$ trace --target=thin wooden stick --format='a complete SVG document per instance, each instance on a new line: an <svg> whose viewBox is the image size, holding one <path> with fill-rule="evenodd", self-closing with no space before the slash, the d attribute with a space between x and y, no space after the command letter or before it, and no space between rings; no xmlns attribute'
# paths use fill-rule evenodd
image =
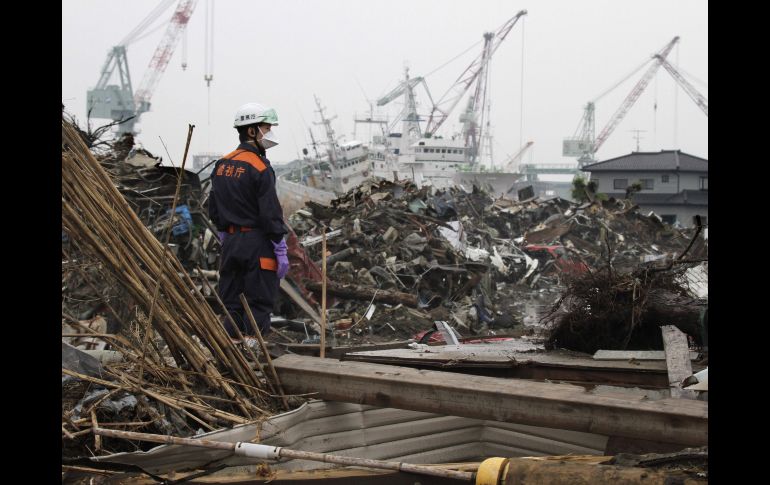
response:
<svg viewBox="0 0 770 485"><path fill-rule="evenodd" d="M198 411L208 412L217 417L236 424L244 424L250 422L250 420L222 411L215 409L207 409L205 406L175 397L165 396L146 387L139 387L139 392L155 399L177 410L184 411L184 407ZM101 379L95 378L62 368L62 373L80 379L96 383L107 387L118 388L125 390L134 390L136 381L129 382L129 386L125 386L117 384ZM124 373L121 377L127 380L133 378ZM263 414L270 414L263 410Z"/></svg>
<svg viewBox="0 0 770 485"><path fill-rule="evenodd" d="M322 301L321 324L320 347L320 358L325 358L326 330L326 295L327 273L327 260L326 253L327 249L326 240L326 226L322 224Z"/></svg>
<svg viewBox="0 0 770 485"><path fill-rule="evenodd" d="M204 283L211 293L215 296L223 311L238 335L238 337L241 341L245 340L236 323L219 296L217 292L216 293L204 277ZM265 377L268 384L274 394L277 392L271 381L267 377L267 375L261 363L251 348L247 345L245 345L254 360L260 371ZM196 266L199 272L202 270Z"/></svg>
<svg viewBox="0 0 770 485"><path fill-rule="evenodd" d="M91 414L92 428L97 429L99 428L98 423L95 411L92 407L90 414ZM102 444L101 436L95 433L95 451L100 451Z"/></svg>
<svg viewBox="0 0 770 485"><path fill-rule="evenodd" d="M64 424L62 424L61 427L63 433L70 439L74 439L75 437L74 435L67 430L66 429L64 426Z"/></svg>
<svg viewBox="0 0 770 485"><path fill-rule="evenodd" d="M106 475L112 475L123 472L105 470L80 466L62 465L62 469L64 470L81 471L95 474Z"/></svg>
<svg viewBox="0 0 770 485"><path fill-rule="evenodd" d="M284 458L306 460L350 466L361 466L370 468L394 470L410 473L449 478L470 483L475 473L459 471L431 466L417 465L401 462L393 462L295 450L279 447L263 445L255 443L235 443L189 438L180 438L162 435L103 429L94 429L93 433L111 437L153 442L171 445L182 445L229 451L239 454L238 451L244 452L247 448L256 448L255 452L274 455L276 459Z"/></svg>
<svg viewBox="0 0 770 485"><path fill-rule="evenodd" d="M164 249L167 248L171 233L176 206L184 173L184 168L193 132L195 126L190 124L188 127L188 134L183 158L170 213L168 226L165 235L165 240L161 249L162 253L162 266L165 267L166 261L165 256L169 253ZM160 287L161 281L162 280L158 279L155 288L145 330L144 340L142 346L142 363L140 364L139 375L140 381L143 376L144 366L144 356L145 356L148 337L152 332L152 328L151 324Z"/></svg>
<svg viewBox="0 0 770 485"><path fill-rule="evenodd" d="M266 345L262 337L261 332L257 325L245 296L242 292L239 296L249 321L254 331L263 352L281 398L283 405L286 410L290 409L281 384Z"/></svg>
<svg viewBox="0 0 770 485"><path fill-rule="evenodd" d="M289 342L290 343L296 343L296 340L291 338L282 331L281 331L274 327L271 327L271 331L275 332L278 335Z"/></svg>
<svg viewBox="0 0 770 485"><path fill-rule="evenodd" d="M69 435L68 438L73 439L78 438L76 437L83 436L89 434L91 434L93 429L92 427L88 427L88 428L72 433L71 434L71 438Z"/></svg>

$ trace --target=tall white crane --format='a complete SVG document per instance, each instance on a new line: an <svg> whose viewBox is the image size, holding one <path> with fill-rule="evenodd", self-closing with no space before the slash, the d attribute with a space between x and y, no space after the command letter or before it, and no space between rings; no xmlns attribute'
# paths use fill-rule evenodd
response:
<svg viewBox="0 0 770 485"><path fill-rule="evenodd" d="M155 9L116 46L111 49L103 68L97 86L87 91L87 111L90 117L111 119L115 121L129 120L118 125L118 133L134 133L136 124L141 114L150 110L152 95L166 68L197 4L197 0L179 0L168 24L165 33L153 55L136 92L133 92L126 54L126 49L129 44L155 31L144 32L175 0L162 0ZM120 85L107 85L117 67L120 79Z"/></svg>

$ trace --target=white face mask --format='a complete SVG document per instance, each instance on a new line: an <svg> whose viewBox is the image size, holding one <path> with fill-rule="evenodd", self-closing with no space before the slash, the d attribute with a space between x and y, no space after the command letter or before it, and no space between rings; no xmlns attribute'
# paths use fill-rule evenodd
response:
<svg viewBox="0 0 770 485"><path fill-rule="evenodd" d="M273 147L279 144L277 138L272 130L268 130L266 133L262 132L261 128L257 128L262 135L262 137L259 142L265 150Z"/></svg>

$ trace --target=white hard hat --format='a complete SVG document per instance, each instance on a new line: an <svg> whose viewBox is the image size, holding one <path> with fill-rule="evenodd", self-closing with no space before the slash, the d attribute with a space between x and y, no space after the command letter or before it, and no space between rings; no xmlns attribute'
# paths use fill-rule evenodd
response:
<svg viewBox="0 0 770 485"><path fill-rule="evenodd" d="M249 125L257 123L267 123L273 125L278 125L278 118L274 109L266 107L258 103L246 103L238 108L235 115L234 123L234 127Z"/></svg>

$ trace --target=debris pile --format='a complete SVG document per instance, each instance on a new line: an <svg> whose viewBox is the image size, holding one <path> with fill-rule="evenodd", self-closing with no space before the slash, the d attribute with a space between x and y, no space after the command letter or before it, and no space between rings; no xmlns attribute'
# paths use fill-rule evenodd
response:
<svg viewBox="0 0 770 485"><path fill-rule="evenodd" d="M688 269L685 264L675 269L642 266L630 273L619 273L608 267L584 274L571 280L565 292L555 306L553 313L544 319L548 329L547 348L562 348L589 353L593 353L601 349L638 350L663 349L660 326L672 323L694 339L696 345L703 345L703 317L707 303L705 299L694 298L683 284L682 275Z"/></svg>
<svg viewBox="0 0 770 485"><path fill-rule="evenodd" d="M547 324L547 346L582 351L660 348L660 325L676 324L698 344L707 344L706 320L707 244L697 231L676 229L621 199L578 204L562 199L494 199L482 190L419 188L410 182L367 182L325 206L311 202L288 217L290 270L274 312L274 330L267 340L318 344L322 260L327 262L327 322L332 346L414 339L427 344L453 337L532 336ZM190 172L162 166L149 152L133 148L131 138L120 139L111 152L93 156L74 128L63 121L62 162L62 394L62 429L66 456L133 449L126 442L90 433L94 427L183 436L254 421L290 407L266 355L267 348L234 343L223 330L216 287L220 245L206 213L207 185Z"/></svg>
<svg viewBox="0 0 770 485"><path fill-rule="evenodd" d="M196 173L174 167L164 166L146 150L131 148L124 157L120 151L112 152L99 160L100 164L109 175L117 189L122 194L144 226L148 228L158 239L162 240L171 219L171 234L169 243L172 250L188 271L198 266L204 269L217 269L216 248L219 243L215 237L216 231L210 221L205 207L207 190ZM180 176L182 178L173 217L171 211Z"/></svg>
<svg viewBox="0 0 770 485"><path fill-rule="evenodd" d="M439 320L447 321L464 333L478 334L496 329L509 329L522 322L522 303L546 297L541 306L550 306L572 278L609 264L617 271L629 272L645 261L664 260L684 251L692 235L663 223L655 214L643 215L626 200L614 200L578 205L562 199L495 200L475 186L470 193L459 187L443 191L417 187L409 181L366 183L325 206L311 202L290 216L288 221L312 259L320 266L322 232L327 231L328 294L343 298L329 308L329 317L339 335L346 337L408 338ZM320 292L320 283L309 283L308 288ZM703 255L703 246L689 253Z"/></svg>

